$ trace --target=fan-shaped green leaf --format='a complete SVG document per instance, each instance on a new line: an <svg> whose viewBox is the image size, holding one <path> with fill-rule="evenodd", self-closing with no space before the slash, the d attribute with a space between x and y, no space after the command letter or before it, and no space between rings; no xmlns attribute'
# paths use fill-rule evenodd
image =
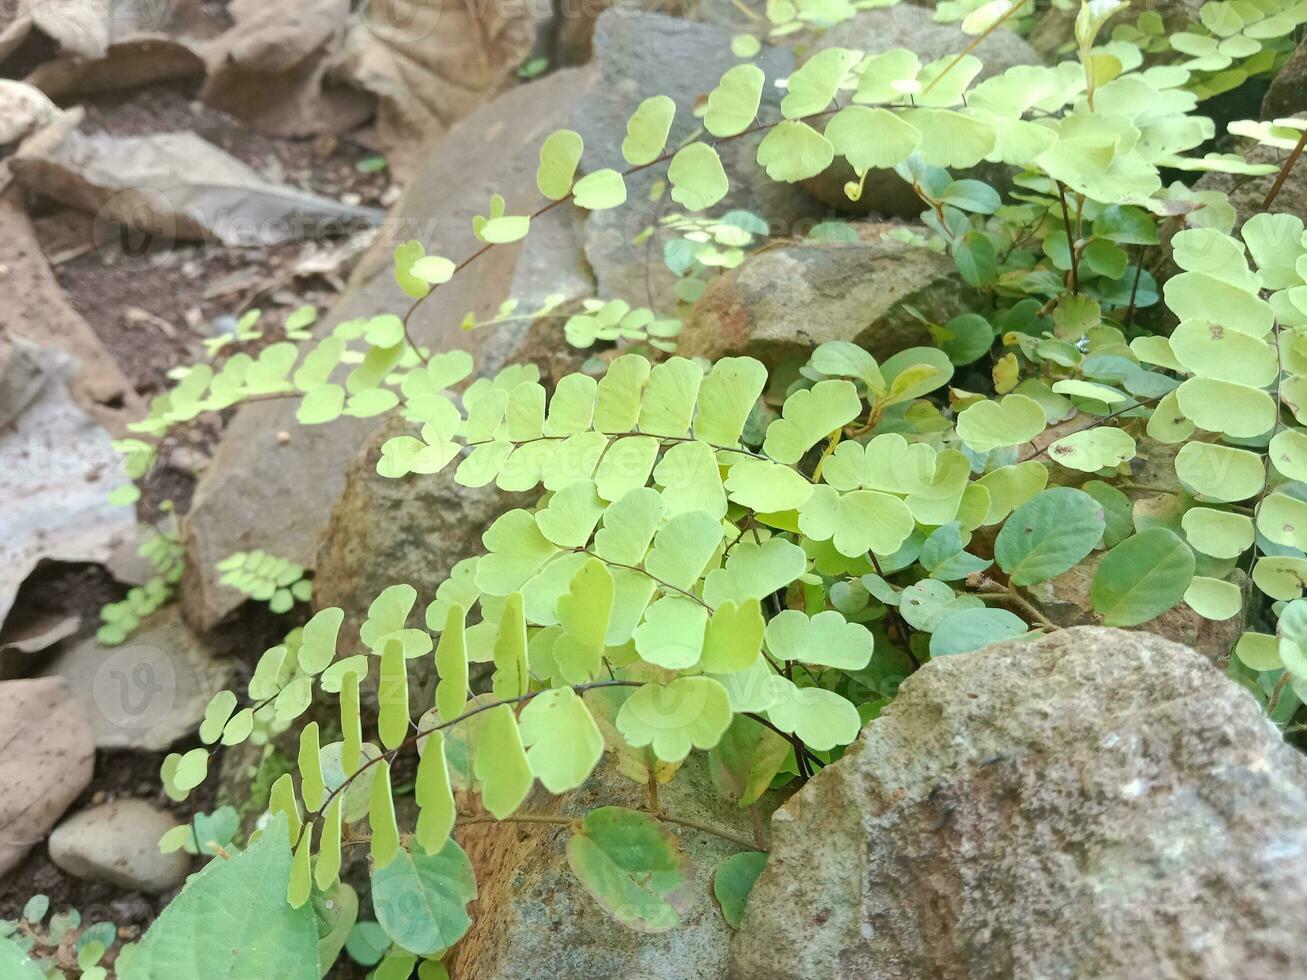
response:
<svg viewBox="0 0 1307 980"><path fill-rule="evenodd" d="M1174 606L1184 595L1193 577L1196 562L1192 551L1177 535L1164 527L1151 527L1127 539L1105 555L1095 572L1091 587L1091 604L1109 626L1134 626L1152 619Z"/></svg>
<svg viewBox="0 0 1307 980"><path fill-rule="evenodd" d="M997 401L983 400L973 404L959 413L956 423L958 434L970 449L981 452L1018 445L1027 442L1043 431L1046 424L1046 417L1042 407L1032 399L1020 394L1008 394Z"/></svg>
<svg viewBox="0 0 1307 980"><path fill-rule="evenodd" d="M782 121L769 131L758 146L757 163L766 169L768 175L773 181L793 183L816 176L826 169L833 160L834 150L829 140L804 122Z"/></svg>
<svg viewBox="0 0 1307 980"><path fill-rule="evenodd" d="M828 107L840 83L848 72L863 57L860 51L835 47L822 50L812 56L796 71L791 74L787 83L787 93L781 102L781 110L786 119L791 120L821 112Z"/></svg>
<svg viewBox="0 0 1307 980"><path fill-rule="evenodd" d="M668 179L671 185L671 198L688 211L698 211L712 207L724 198L729 190L729 181L716 150L704 143L696 141L680 149L673 158L668 169Z"/></svg>
<svg viewBox="0 0 1307 980"><path fill-rule="evenodd" d="M856 738L861 727L861 719L855 706L836 692L817 687L799 688L791 684L782 686L779 699L767 709L767 716L781 731L796 735L807 746L818 751L826 751L840 745L847 745Z"/></svg>
<svg viewBox="0 0 1307 980"><path fill-rule="evenodd" d="M1006 522L995 540L994 553L999 566L1008 573L1014 585L1025 586L1047 581L1069 570L1090 554L1102 538L1106 525L1103 507L1097 500L1082 491L1064 487L1056 487L1041 492L1016 509Z"/></svg>
<svg viewBox="0 0 1307 980"><path fill-rule="evenodd" d="M621 146L624 159L632 166L642 166L653 162L662 154L675 115L676 105L672 99L664 95L656 95L643 100L627 122L627 134Z"/></svg>
<svg viewBox="0 0 1307 980"><path fill-rule="evenodd" d="M1028 626L1022 619L1010 611L994 608L974 608L959 610L946 615L941 618L931 636L929 647L931 658L974 651L994 643L1020 636L1028 632Z"/></svg>
<svg viewBox="0 0 1307 980"><path fill-rule="evenodd" d="M1219 621L1230 619L1242 610L1242 594L1238 586L1230 582L1210 577L1194 576L1184 594L1184 601L1193 609L1206 619Z"/></svg>
<svg viewBox="0 0 1307 980"><path fill-rule="evenodd" d="M600 672L614 600L614 584L612 574L601 560L591 557L571 579L568 592L559 598L557 604L557 618L563 629L553 648L553 656L563 678L571 684L583 683L596 677Z"/></svg>
<svg viewBox="0 0 1307 980"><path fill-rule="evenodd" d="M603 755L604 743L599 729L582 699L569 687L547 690L529 701L521 713L520 731L531 769L550 793L559 794L580 787Z"/></svg>
<svg viewBox="0 0 1307 980"><path fill-rule="evenodd" d="M1265 467L1261 456L1247 450L1201 442L1189 442L1182 447L1175 458L1175 468L1178 478L1190 489L1204 499L1216 502L1229 502L1246 499L1260 492L1265 482Z"/></svg>
<svg viewBox="0 0 1307 980"><path fill-rule="evenodd" d="M655 755L664 762L680 762L692 748L708 749L716 744L730 723L732 713L726 691L717 681L701 676L678 677L666 685L649 683L635 691L623 704L616 717L616 727L629 744L635 747L651 746Z"/></svg>
<svg viewBox="0 0 1307 980"><path fill-rule="evenodd" d="M715 137L730 137L741 133L752 124L757 112L765 79L764 72L755 65L748 64L734 66L723 74L718 84L709 95L707 113L704 118L704 127Z"/></svg>
<svg viewBox="0 0 1307 980"><path fill-rule="evenodd" d="M565 198L572 189L573 179L584 149L584 142L580 134L572 130L562 129L550 134L541 146L539 154L540 163L537 172L537 186L543 195L554 200Z"/></svg>
<svg viewBox="0 0 1307 980"><path fill-rule="evenodd" d="M845 157L850 165L857 171L894 167L908 159L921 142L921 133L887 109L870 109L863 106L848 106L834 115L826 125L824 136L831 142L834 152Z"/></svg>
<svg viewBox="0 0 1307 980"><path fill-rule="evenodd" d="M810 618L799 610L784 610L767 622L766 635L768 648L777 659L827 666L845 670L862 670L871 659L874 640L870 631L860 624L847 622L840 612L833 610L822 611Z"/></svg>
<svg viewBox="0 0 1307 980"><path fill-rule="evenodd" d="M436 955L454 945L467 931L472 923L465 907L478 896L472 864L456 841L449 840L437 854L401 852L386 868L374 869L371 878L371 895L378 922L387 935L398 947L419 955Z"/></svg>
<svg viewBox="0 0 1307 980"><path fill-rule="evenodd" d="M442 851L455 824L456 808L445 755L444 732L435 731L428 736L423 745L415 783L415 801L420 809L414 835L415 840L428 855L437 854Z"/></svg>
<svg viewBox="0 0 1307 980"><path fill-rule="evenodd" d="M767 853L753 851L747 851L731 856L718 865L713 877L713 893L725 920L731 927L737 929L741 926L749 895L754 884L767 863Z"/></svg>
<svg viewBox="0 0 1307 980"><path fill-rule="evenodd" d="M827 380L819 382L810 389L801 389L788 397L782 407L782 417L773 421L768 427L763 449L766 454L778 462L791 464L797 463L808 449L857 417L863 405L853 384L844 380Z"/></svg>

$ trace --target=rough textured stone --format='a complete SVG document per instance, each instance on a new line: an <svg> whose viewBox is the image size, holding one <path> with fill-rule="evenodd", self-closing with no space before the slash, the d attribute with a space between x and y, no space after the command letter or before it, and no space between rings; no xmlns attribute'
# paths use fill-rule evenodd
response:
<svg viewBox="0 0 1307 980"><path fill-rule="evenodd" d="M62 678L81 704L81 713L90 725L96 747L163 751L176 742L194 736L210 698L229 683L234 665L229 658L217 656L211 643L188 630L175 603L152 615L122 646L105 648L92 638L59 653L43 670L46 675Z"/></svg>
<svg viewBox="0 0 1307 980"><path fill-rule="evenodd" d="M840 761L828 767L775 814L770 858L733 946L732 975L741 978L1081 978L1268 978L1295 974L1307 951L1299 911L1307 897L1307 763L1262 716L1254 699L1191 650L1150 635L1081 627L930 662L904 684L898 697Z"/></svg>
<svg viewBox="0 0 1307 980"><path fill-rule="evenodd" d="M33 845L42 839L67 808L89 784L93 773L95 748L84 707L73 698L65 682L55 677L0 682L0 876L15 866Z"/></svg>
<svg viewBox="0 0 1307 980"><path fill-rule="evenodd" d="M345 489L332 512L318 553L314 600L316 607L338 606L345 610L341 649L352 651L371 601L388 585L407 582L418 590L417 617L458 560L482 553L481 535L491 522L508 508L529 503L532 495L506 493L493 487L467 488L453 483L453 465L437 475L387 479L375 473L382 442L407 430L402 420L396 420L373 435L350 469Z"/></svg>
<svg viewBox="0 0 1307 980"><path fill-rule="evenodd" d="M933 9L905 4L865 11L829 30L810 50L809 57L822 49L833 47L854 48L873 56L898 47L915 51L923 64L960 52L969 41L954 24L936 24ZM846 213L907 217L917 217L925 207L910 185L891 170L876 170L868 174L860 199L853 203L844 192L845 183L856 178L853 170L842 157L820 175L802 183L805 189L824 204ZM978 80L999 74L1016 65L1040 64L1041 58L1022 37L1001 27L983 40L974 52L984 65ZM1010 184L1011 167L982 164L980 168L954 174L982 179L1001 187Z"/></svg>
<svg viewBox="0 0 1307 980"><path fill-rule="evenodd" d="M320 535L343 488L349 465L377 420L342 419L324 426L302 427L295 420L294 400L254 404L239 411L199 485L183 528L187 562L182 595L187 620L202 629L209 629L244 601L241 593L219 584L215 564L233 552L261 548L313 569ZM503 193L513 214L531 210L540 200L535 181L539 144L549 132L568 123L571 110L592 77L587 70L568 70L511 91L454 126L438 146L382 229L377 246L337 308L324 321L324 330L345 319L407 309L410 302L393 280L388 259L395 246L416 237L435 253L457 258L472 254L480 245L471 232L472 215L484 211L491 192ZM535 223L525 243L494 248L422 304L410 324L415 338L436 350L469 349L482 370L494 371L508 361L520 359L519 345L530 335L530 324L515 323L468 333L459 326L469 309L486 318L508 297L540 300L544 288L576 298L592 289L568 209L557 209Z"/></svg>
<svg viewBox="0 0 1307 980"><path fill-rule="evenodd" d="M608 9L599 17L594 37L597 80L573 114L572 125L586 141L583 169L626 168L620 147L628 119L644 98L662 93L677 102L677 112L666 146L674 148L702 134L700 122L691 111L717 84L722 74L739 61L730 52L731 29L658 15ZM661 165L628 177L628 200L623 207L590 213L585 220L585 255L596 276L598 295L663 310L675 307L674 276L661 262L661 244L656 235L653 245L633 242L644 228L658 225L658 216L676 207L669 200L650 201L649 188L666 174ZM779 234L790 234L802 220L814 221L822 211L797 186L771 181L754 160L761 135L723 141L717 147L733 189L711 212L718 215L731 208L746 208L763 217ZM786 77L794 67L794 56L785 48L767 47L756 60L769 79ZM780 91L768 84L757 116L761 122L779 119Z"/></svg>
<svg viewBox="0 0 1307 980"><path fill-rule="evenodd" d="M1293 54L1276 75L1263 101L1261 118L1270 120L1307 112L1307 39L1300 43Z"/></svg>
<svg viewBox="0 0 1307 980"><path fill-rule="evenodd" d="M798 243L759 252L712 284L687 317L679 342L680 354L713 358L747 353L772 364L786 357L800 355L822 342L839 339L859 343L881 359L907 347L931 343L927 329L908 309L939 324L979 302L972 291L962 283L950 258L939 253L895 240L874 238L856 243Z"/></svg>
<svg viewBox="0 0 1307 980"><path fill-rule="evenodd" d="M731 933L711 898L711 876L719 863L741 849L715 836L671 825L689 854L695 872L694 903L677 929L651 936L621 926L599 907L566 866L565 848L569 835L565 827L489 824L468 826L458 834L474 863L480 895L471 908L472 929L451 953L450 976L519 980L623 977L629 980L711 980L725 975ZM660 802L667 812L751 837L752 815L723 801L711 784L705 763L699 755L691 757L672 782L660 788ZM641 808L645 801L645 788L617 773L612 763L604 763L583 787L560 799L546 797L541 790L523 809L578 817L593 807L612 804Z"/></svg>
<svg viewBox="0 0 1307 980"><path fill-rule="evenodd" d="M48 847L51 859L59 868L76 877L105 882L127 890L159 894L183 885L191 865L191 859L183 850L163 855L158 846L160 838L179 823L170 815L141 800L121 799L83 811L66 820L51 834Z"/></svg>

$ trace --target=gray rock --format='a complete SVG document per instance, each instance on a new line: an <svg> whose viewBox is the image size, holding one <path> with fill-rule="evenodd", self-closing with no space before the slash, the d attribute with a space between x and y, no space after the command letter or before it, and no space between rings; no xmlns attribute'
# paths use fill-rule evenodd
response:
<svg viewBox="0 0 1307 980"><path fill-rule="evenodd" d="M811 50L810 55L832 46L858 49L872 55L903 47L917 54L922 64L959 53L969 41L954 24L936 24L933 9L900 3L892 7L864 11L829 30ZM855 172L842 157L821 174L803 183L805 189L824 204L846 213L916 218L926 207L908 183L891 170L876 170L868 174L860 199L853 203L844 192L845 183L855 179ZM984 64L978 79L983 80L1015 66L1041 64L1041 58L1022 37L1002 27L985 38L973 53ZM984 164L969 171L958 171L954 176L982 179L1002 189L1010 183L1011 167Z"/></svg>
<svg viewBox="0 0 1307 980"><path fill-rule="evenodd" d="M472 909L473 927L451 952L450 976L520 980L624 977L630 980L711 980L725 975L731 933L711 898L711 877L718 864L741 849L717 837L671 825L687 852L695 870L694 903L677 928L660 934L645 934L623 927L602 910L567 868L565 849L569 834L565 827L486 824L469 826L458 834L477 872L479 897ZM673 781L660 788L660 803L668 813L748 836L752 836L752 814L725 802L714 789L701 754L691 756ZM645 788L618 773L612 762L604 762L584 786L560 799L550 799L541 792L524 809L579 817L594 807L612 804L639 808L645 804Z"/></svg>
<svg viewBox="0 0 1307 980"><path fill-rule="evenodd" d="M228 686L235 664L228 658L217 656L210 642L191 632L181 620L179 607L173 603L153 615L121 646L104 648L93 637L60 653L43 669L46 676L61 677L81 703L81 713L91 727L96 747L163 751L178 741L194 736L208 702L216 692Z"/></svg>
<svg viewBox="0 0 1307 980"><path fill-rule="evenodd" d="M693 107L717 86L721 74L740 61L730 53L731 29L654 14L637 14L612 8L599 17L594 36L597 80L573 114L572 125L585 139L586 153L581 166L588 171L609 167L626 169L620 148L628 119L644 98L662 93L677 102L677 112L666 146L673 149L701 133L701 122L692 115ZM585 255L595 273L600 298L618 298L662 311L673 309L675 276L661 263L661 245L633 242L644 228L657 225L659 216L675 209L669 200L650 202L649 187L666 176L664 165L628 177L628 201L620 208L590 213L585 222ZM788 234L804 219L811 221L826 209L815 206L797 186L772 182L754 160L761 135L720 142L717 147L733 189L710 213L720 214L732 208L746 208L760 215L779 233ZM792 53L782 47L768 47L755 59L769 79L786 78L795 65ZM758 115L759 121L779 120L780 91L768 83Z"/></svg>
<svg viewBox="0 0 1307 980"><path fill-rule="evenodd" d="M1263 101L1261 118L1269 120L1307 112L1307 40L1301 41L1293 54L1276 75Z"/></svg>
<svg viewBox="0 0 1307 980"><path fill-rule="evenodd" d="M34 844L39 842L90 782L94 766L95 746L83 706L72 696L66 683L57 677L0 682L0 877L14 867Z"/></svg>
<svg viewBox="0 0 1307 980"><path fill-rule="evenodd" d="M890 239L872 237L886 226L863 226L869 239L853 243L798 243L759 252L712 283L688 315L678 344L680 354L712 358L743 353L760 358L770 365L790 356L800 356L820 343L835 339L857 342L882 359L907 347L932 343L926 327L910 310L938 324L979 303L975 293L963 284L951 259L937 252Z"/></svg>
<svg viewBox="0 0 1307 980"><path fill-rule="evenodd" d="M182 596L187 621L208 630L243 601L244 595L219 583L215 564L234 552L260 548L313 569L320 535L344 487L348 467L377 421L342 419L324 426L300 427L296 421L294 400L254 404L239 410L198 487L182 531L188 561ZM566 125L591 76L587 70L568 70L511 91L454 126L434 151L382 229L379 241L339 305L323 322L326 330L345 319L405 310L410 302L393 280L389 260L395 246L411 239L422 240L430 251L459 260L481 246L471 233L472 215L483 211L492 192L503 193L513 214L532 210L540 199L535 183L539 144L550 131ZM515 323L467 333L459 325L469 309L488 318L508 296L541 298L543 288L575 298L589 294L592 288L567 209L559 208L533 223L531 236L521 245L494 248L424 302L411 319L414 338L438 351L459 348L472 352L482 370L492 371L521 356L520 346L530 333L529 324Z"/></svg>
<svg viewBox="0 0 1307 980"><path fill-rule="evenodd" d="M159 894L183 885L191 865L191 858L183 850L163 855L158 846L160 838L179 823L170 815L141 800L121 799L79 812L61 824L50 836L48 846L51 860L60 868L75 877L105 882L127 890Z"/></svg>
<svg viewBox="0 0 1307 980"><path fill-rule="evenodd" d="M414 615L417 624L425 607L458 560L485 552L480 535L507 508L529 504L533 495L504 493L494 487L466 488L453 483L453 465L436 475L388 479L375 472L382 442L409 430L397 419L374 434L350 468L345 487L324 530L317 559L314 602L320 608L338 606L345 610L340 649L352 652L371 601L387 586L404 582L418 589L419 599Z"/></svg>
<svg viewBox="0 0 1307 980"><path fill-rule="evenodd" d="M1284 742L1250 696L1191 650L1150 635L1095 628L1079 628L928 662L841 760L825 769L774 815L771 857L755 888L732 951L732 976L743 978L1104 978L1264 978L1296 975L1307 951L1299 911L1307 897L1307 760Z"/></svg>

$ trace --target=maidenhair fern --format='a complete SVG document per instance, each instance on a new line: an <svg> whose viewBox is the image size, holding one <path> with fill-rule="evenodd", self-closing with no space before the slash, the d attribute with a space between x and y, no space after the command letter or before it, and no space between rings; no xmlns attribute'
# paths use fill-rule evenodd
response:
<svg viewBox="0 0 1307 980"><path fill-rule="evenodd" d="M563 129L543 141L537 183L546 203L517 214L496 194L472 224L483 248L458 262L409 242L396 249L394 275L412 303L407 310L344 322L310 341L307 314L279 341L190 368L121 446L136 477L151 466L153 439L205 412L270 398L296 399L301 424L397 413L410 428L382 444L378 475L415 483L445 472L460 486L539 492L537 503L503 513L431 596L397 583L374 597L356 647L340 647L344 611L327 607L261 657L245 691L215 694L195 748L164 760L165 789L180 800L205 779L213 746L275 737L320 702L335 706L300 730L293 769L271 786L269 834L278 837L291 907L343 900L342 848L366 843L372 858L372 900L396 975L435 961L466 932L477 884L455 836L460 826L492 819L566 827L568 864L597 902L623 924L655 933L676 927L694 899L685 851L668 826L689 825L737 845L713 886L726 920L736 924L767 843L665 811L656 791L693 752L709 752L723 794L742 808L834 761L921 662L1056 628L1032 591L1082 568L1091 612L1110 625L1139 626L1184 602L1199 617L1247 621L1231 671L1257 693L1273 719L1288 722L1307 688L1307 237L1299 217L1270 213L1237 219L1224 196L1164 181L1163 171L1273 172L1233 154L1192 155L1216 134L1197 104L1241 73L1269 71L1305 7L1206 3L1201 23L1162 42L1149 15L1099 41L1115 3L1082 4L1069 63L1016 67L976 84L982 65L968 50L925 64L911 51L822 50L787 78L778 122L757 121L766 74L752 62L733 66L708 96L698 135L669 148L677 105L657 94L640 103L619 139L627 169L586 170L582 136ZM775 181L808 180L842 156L855 172L846 193L856 199L873 171L893 168L922 198L925 230L894 235L948 255L978 300L975 311L924 326L935 342L879 360L852 342L833 341L774 371L749 356L707 363L672 355L680 314L610 296L568 312L561 333L579 347L633 343L546 387L532 364L479 376L470 354L415 345L408 323L428 296L488 249L525 238L537 217L565 203L596 211L621 205L630 175L665 165L667 197L687 213L715 209L731 189L717 146L757 135L756 163ZM675 234L658 255L680 278L676 299L693 303L715 270L737 266L767 230L759 218L737 210L719 217L671 213L659 226ZM618 771L650 786L647 808L600 806L578 819L522 810L536 783L557 795L585 784L608 750ZM285 607L301 570L248 554L225 570L238 587ZM774 36L852 15L849 3L768 3ZM1024 13L1006 3L941 5L941 15L982 36ZM1145 267L1162 219L1178 217L1170 251L1180 271L1160 289ZM952 170L1002 163L1018 172L1009 194ZM417 819L401 827L394 802L400 773L412 773ZM480 324L560 316L553 298L529 314L512 305ZM1179 323L1169 337L1144 330L1139 321L1160 306ZM1133 482L1144 461L1165 472L1158 487ZM409 684L417 668L439 677L433 693ZM1232 130L1278 140L1284 134L1238 124ZM1266 597L1245 603L1245 575ZM850 239L832 224L818 238Z"/></svg>

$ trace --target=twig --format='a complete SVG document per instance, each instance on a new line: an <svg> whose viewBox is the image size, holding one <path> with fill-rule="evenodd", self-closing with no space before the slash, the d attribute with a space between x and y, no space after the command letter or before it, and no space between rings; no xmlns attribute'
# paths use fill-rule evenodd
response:
<svg viewBox="0 0 1307 980"><path fill-rule="evenodd" d="M1065 188L1061 181L1055 181L1059 196L1071 265L1070 274L1070 287L1073 295L1078 295L1079 280L1078 275L1078 260L1075 237L1072 231L1070 216L1065 194Z"/></svg>
<svg viewBox="0 0 1307 980"><path fill-rule="evenodd" d="M1265 211L1269 210L1279 193L1293 168L1307 146L1307 129L1304 129L1297 143L1277 175L1276 179L1262 203L1261 209Z"/></svg>

